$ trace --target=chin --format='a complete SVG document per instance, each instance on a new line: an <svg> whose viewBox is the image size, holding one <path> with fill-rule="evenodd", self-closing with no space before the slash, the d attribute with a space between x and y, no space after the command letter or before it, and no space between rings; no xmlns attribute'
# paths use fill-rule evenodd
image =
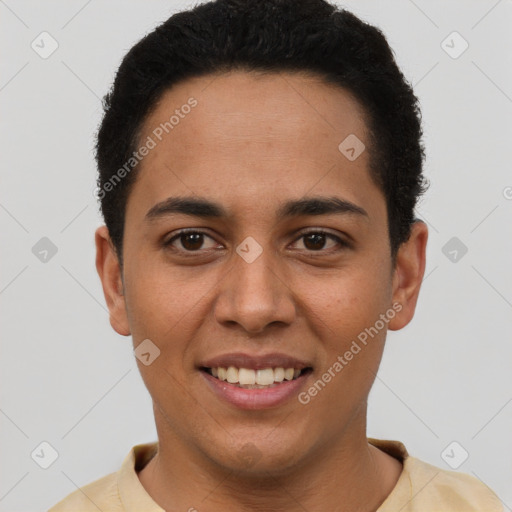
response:
<svg viewBox="0 0 512 512"><path fill-rule="evenodd" d="M271 430L265 438L265 432L260 436L251 435L237 436L230 439L226 439L225 448L216 452L211 458L219 465L224 467L228 471L234 471L239 476L246 475L250 477L262 477L277 476L288 473L299 464L301 459L305 457L306 448L303 439L295 431L293 436L271 436Z"/></svg>

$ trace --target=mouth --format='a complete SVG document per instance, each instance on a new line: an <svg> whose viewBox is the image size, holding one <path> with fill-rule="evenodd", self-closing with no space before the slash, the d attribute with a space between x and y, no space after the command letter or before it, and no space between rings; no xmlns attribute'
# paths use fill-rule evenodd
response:
<svg viewBox="0 0 512 512"><path fill-rule="evenodd" d="M276 387L285 382L296 380L312 371L312 367L298 368L290 367L286 368L282 367L256 369L231 366L227 367L218 366L220 367L201 367L200 370L207 373L217 380L228 383L236 387L247 389L266 389Z"/></svg>
<svg viewBox="0 0 512 512"><path fill-rule="evenodd" d="M210 391L223 402L240 409L270 409L283 406L294 398L307 383L309 375L313 373L313 366L306 362L287 355L276 353L256 356L242 353L233 353L216 357L202 362L198 367L199 373L204 376L204 381Z"/></svg>

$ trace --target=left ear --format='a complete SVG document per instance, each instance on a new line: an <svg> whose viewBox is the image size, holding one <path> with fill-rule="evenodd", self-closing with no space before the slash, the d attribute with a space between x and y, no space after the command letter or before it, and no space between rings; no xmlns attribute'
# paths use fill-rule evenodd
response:
<svg viewBox="0 0 512 512"><path fill-rule="evenodd" d="M399 247L397 254L392 286L392 304L399 303L401 306L394 318L389 321L388 326L389 330L398 330L406 326L413 318L420 289L425 271L426 261L426 248L428 237L428 229L426 224L420 220L415 220L411 228L410 238Z"/></svg>

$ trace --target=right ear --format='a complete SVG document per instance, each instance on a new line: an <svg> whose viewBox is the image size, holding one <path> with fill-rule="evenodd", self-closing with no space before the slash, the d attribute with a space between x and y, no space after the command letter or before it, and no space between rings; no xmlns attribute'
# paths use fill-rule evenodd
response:
<svg viewBox="0 0 512 512"><path fill-rule="evenodd" d="M131 334L127 315L121 271L118 257L111 240L106 226L100 226L95 233L96 257L96 268L101 281L105 298L110 316L110 324L116 332L122 335L127 336Z"/></svg>

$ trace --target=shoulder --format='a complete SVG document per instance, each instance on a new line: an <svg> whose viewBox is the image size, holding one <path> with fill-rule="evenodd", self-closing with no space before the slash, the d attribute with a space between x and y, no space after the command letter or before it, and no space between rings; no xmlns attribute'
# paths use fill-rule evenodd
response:
<svg viewBox="0 0 512 512"><path fill-rule="evenodd" d="M410 502L413 506L405 510L418 511L469 512L503 512L503 505L495 493L476 477L468 474L439 468L414 457L408 457L403 470L407 469L407 475L410 486Z"/></svg>
<svg viewBox="0 0 512 512"><path fill-rule="evenodd" d="M134 510L139 510L159 512L164 512L151 498L147 493L139 480L137 473L156 453L158 449L158 442L134 445L122 462L120 469L79 488L54 505L48 512L97 512L101 510L107 512L123 512L127 504Z"/></svg>
<svg viewBox="0 0 512 512"><path fill-rule="evenodd" d="M443 469L423 461L415 457L410 456L404 444L399 441L369 438L368 442L401 461L403 465L402 472L393 490L379 508L377 512L395 512L399 510L403 512L504 512L504 507L496 494L477 478L465 473Z"/></svg>
<svg viewBox="0 0 512 512"><path fill-rule="evenodd" d="M107 510L111 512L119 511L123 510L119 495L117 483L117 473L111 473L74 491L48 510L48 512L96 512L99 510Z"/></svg>

